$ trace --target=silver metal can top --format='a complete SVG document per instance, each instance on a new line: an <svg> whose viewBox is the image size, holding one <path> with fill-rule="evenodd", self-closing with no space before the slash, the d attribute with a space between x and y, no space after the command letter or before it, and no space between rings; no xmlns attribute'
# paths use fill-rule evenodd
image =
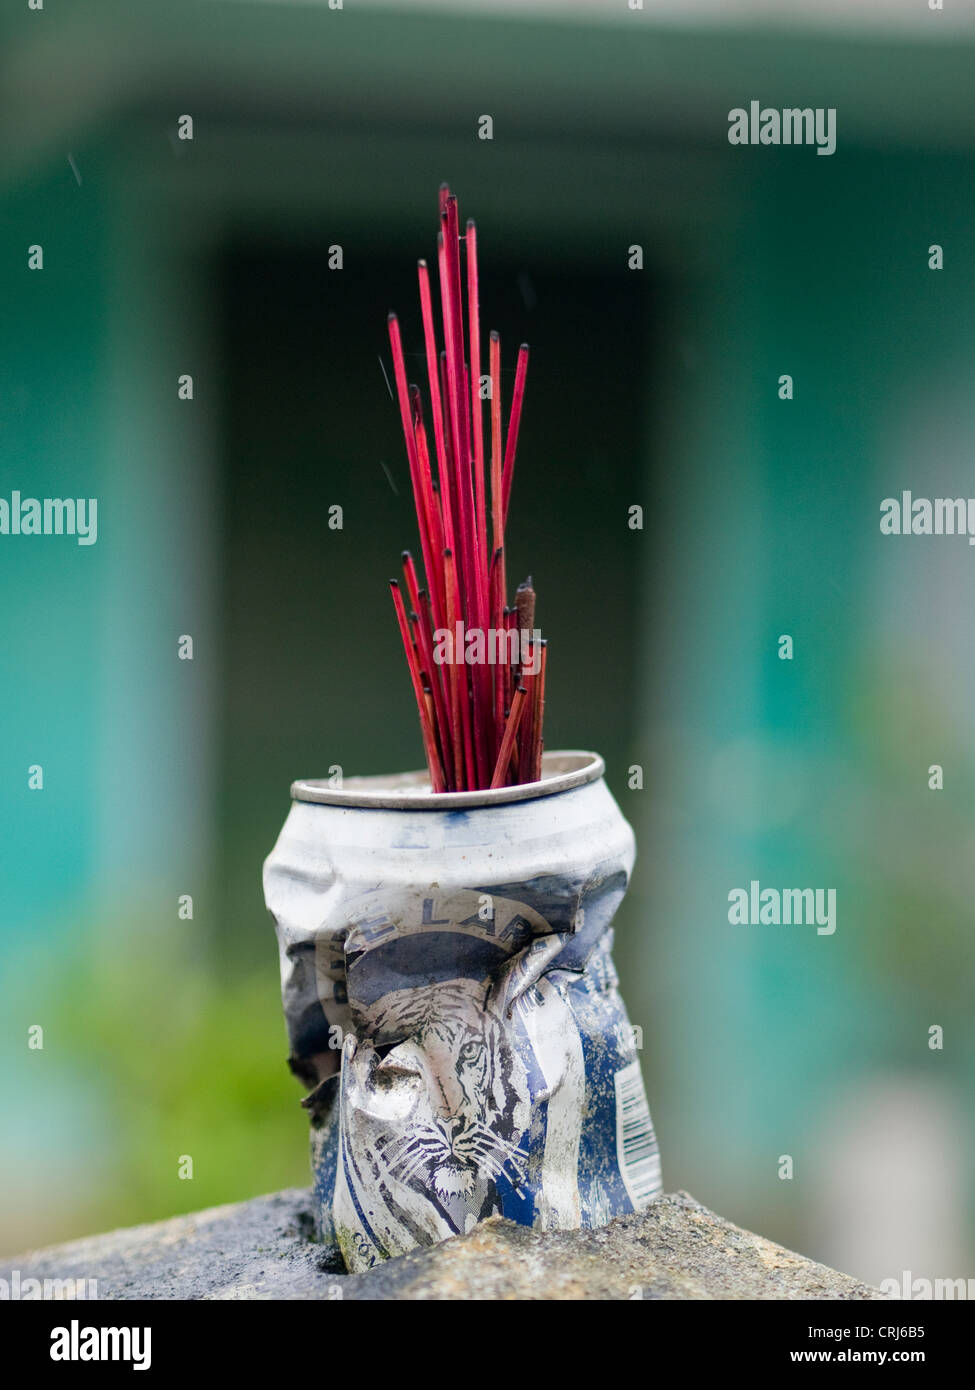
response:
<svg viewBox="0 0 975 1390"><path fill-rule="evenodd" d="M345 778L339 788L327 780L301 779L291 784L291 796L294 801L358 808L445 811L492 806L559 794L600 779L606 770L602 756L589 751L568 750L544 753L542 763L542 778L536 782L483 790L435 793L431 792L428 772L420 771L389 775Z"/></svg>

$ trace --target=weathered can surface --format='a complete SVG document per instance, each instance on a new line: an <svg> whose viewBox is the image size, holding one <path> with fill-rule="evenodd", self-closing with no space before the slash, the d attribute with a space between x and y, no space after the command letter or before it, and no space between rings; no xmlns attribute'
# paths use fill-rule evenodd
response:
<svg viewBox="0 0 975 1390"><path fill-rule="evenodd" d="M634 856L633 834L602 779L603 762L592 754L547 754L543 783L480 793L423 794L418 777L356 779L338 790L321 783L296 783L292 810L265 867L265 898L277 925L284 1002L295 1072L309 1085L318 1216L323 1239L336 1239L351 1271L467 1231L492 1214L543 1230L602 1226L617 1216L642 1210L661 1189L659 1157L630 1027L611 960L612 920L627 887Z"/></svg>

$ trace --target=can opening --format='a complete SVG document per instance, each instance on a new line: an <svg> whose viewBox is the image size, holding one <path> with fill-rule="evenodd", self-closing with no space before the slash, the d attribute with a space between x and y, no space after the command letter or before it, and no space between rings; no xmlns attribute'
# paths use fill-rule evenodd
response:
<svg viewBox="0 0 975 1390"><path fill-rule="evenodd" d="M340 786L334 786L329 779L303 779L295 781L291 787L292 800L365 809L387 809L447 811L492 806L558 794L597 780L603 776L606 767L601 756L589 751L569 750L544 753L542 760L542 779L536 782L496 788L468 791L433 793L426 770L386 775L345 778Z"/></svg>

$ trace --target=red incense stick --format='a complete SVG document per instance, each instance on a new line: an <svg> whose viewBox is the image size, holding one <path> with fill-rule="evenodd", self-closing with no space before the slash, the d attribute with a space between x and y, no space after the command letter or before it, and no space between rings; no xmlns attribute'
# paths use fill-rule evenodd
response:
<svg viewBox="0 0 975 1390"><path fill-rule="evenodd" d="M454 535L449 493L445 485L448 472L443 407L440 389L439 368L433 317L429 276L426 260L418 261L418 272L429 388L431 397L435 444L443 512L444 543L453 548Z"/></svg>
<svg viewBox="0 0 975 1390"><path fill-rule="evenodd" d="M529 346L524 342L519 349L511 412L509 422L504 463L502 515L504 525L506 523L512 485L516 450L522 410L529 353Z"/></svg>
<svg viewBox="0 0 975 1390"><path fill-rule="evenodd" d="M543 746L542 729L544 715L546 662L547 658L547 643L543 638L540 644L540 667L534 690L535 710L533 722L534 738L531 763L530 780L537 781L541 779Z"/></svg>
<svg viewBox="0 0 975 1390"><path fill-rule="evenodd" d="M390 585L419 712L422 732L433 792L447 790L439 759L429 710L426 703L415 649L411 636L401 593L397 581L391 580Z"/></svg>
<svg viewBox="0 0 975 1390"><path fill-rule="evenodd" d="M448 685L450 720L455 789L463 789L468 785L465 769L463 726L461 715L461 700L467 699L466 680L462 691L457 663L452 659L446 667ZM460 617L455 565L452 552L448 547L444 552L444 569L449 643L446 649L450 652Z"/></svg>
<svg viewBox="0 0 975 1390"><path fill-rule="evenodd" d="M491 783L491 789L504 785L506 778L508 765L525 704L526 689L520 685L515 693L506 725L503 739Z"/></svg>
<svg viewBox="0 0 975 1390"><path fill-rule="evenodd" d="M468 305L470 348L470 391L473 443L478 565L481 571L482 594L487 593L487 551L485 501L484 455L481 386L481 367L476 229L474 221L469 219L466 230L466 246L468 281Z"/></svg>

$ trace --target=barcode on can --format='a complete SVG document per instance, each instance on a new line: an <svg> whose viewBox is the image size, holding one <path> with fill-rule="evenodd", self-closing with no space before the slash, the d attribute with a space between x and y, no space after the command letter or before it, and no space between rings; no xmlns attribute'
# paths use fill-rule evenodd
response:
<svg viewBox="0 0 975 1390"><path fill-rule="evenodd" d="M623 1183L636 1211L642 1210L662 1189L660 1157L638 1061L633 1062L615 1073L616 1103L617 1157Z"/></svg>

